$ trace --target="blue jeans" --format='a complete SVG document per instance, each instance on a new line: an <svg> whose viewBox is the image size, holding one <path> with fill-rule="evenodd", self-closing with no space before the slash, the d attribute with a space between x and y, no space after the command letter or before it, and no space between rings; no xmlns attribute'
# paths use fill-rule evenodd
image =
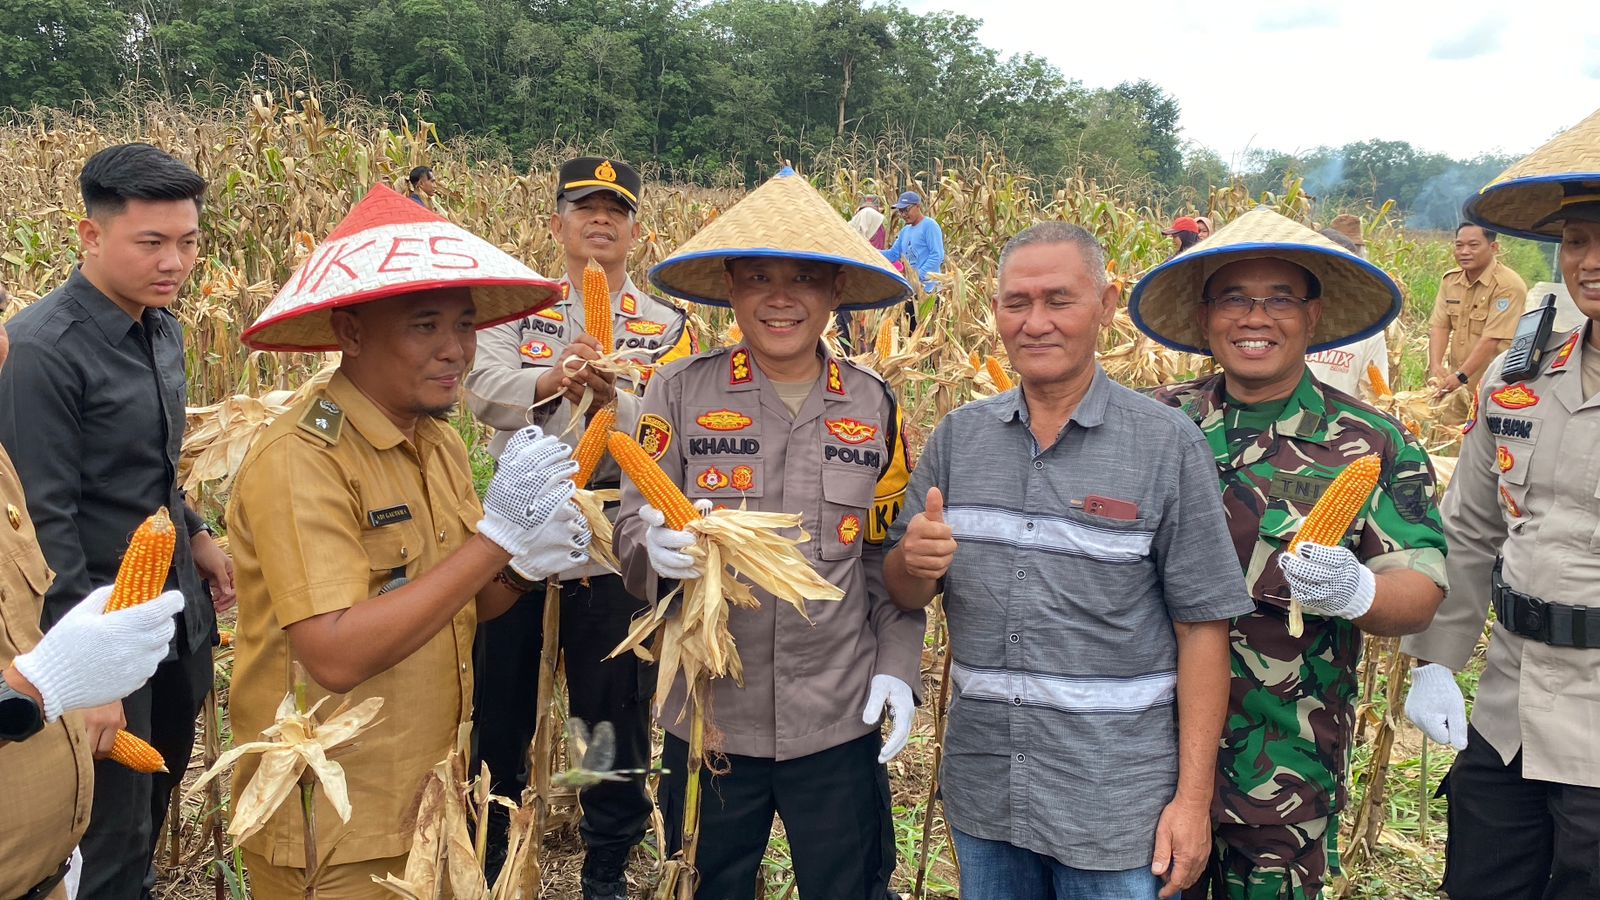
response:
<svg viewBox="0 0 1600 900"><path fill-rule="evenodd" d="M960 869L961 900L1155 900L1162 886L1161 879L1151 874L1149 866L1117 871L1100 871L1072 868L1049 857L1003 842L981 839L953 829Z"/></svg>

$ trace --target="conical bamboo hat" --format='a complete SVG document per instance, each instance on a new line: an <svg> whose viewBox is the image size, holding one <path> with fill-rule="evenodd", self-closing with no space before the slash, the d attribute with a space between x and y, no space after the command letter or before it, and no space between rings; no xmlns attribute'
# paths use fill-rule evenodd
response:
<svg viewBox="0 0 1600 900"><path fill-rule="evenodd" d="M1600 193L1600 109L1510 167L1468 200L1464 208L1465 219L1489 229L1524 238L1543 241L1560 240L1562 219L1559 215L1565 203L1578 202L1587 194L1591 203ZM1593 191L1573 191L1571 187L1584 182L1592 183Z"/></svg>
<svg viewBox="0 0 1600 900"><path fill-rule="evenodd" d="M1128 311L1139 330L1164 345L1175 350L1210 354L1194 312L1202 301L1205 281L1223 266L1245 259L1264 258L1281 259L1298 265L1313 273L1322 285L1323 312L1307 352L1313 352L1360 340L1379 332L1401 311L1401 290L1383 271L1312 230L1261 205L1224 226L1204 242L1157 267L1138 282L1131 295Z"/></svg>
<svg viewBox="0 0 1600 900"><path fill-rule="evenodd" d="M380 184L366 195L284 284L260 317L242 334L241 341L254 349L290 351L338 350L331 324L331 310L394 296L440 288L465 287L471 289L479 329L524 316L555 303L560 297L560 287L477 236Z"/></svg>
<svg viewBox="0 0 1600 900"><path fill-rule="evenodd" d="M761 256L806 259L841 265L847 274L840 309L868 309L886 306L905 298L910 292L910 284L889 265L884 257L845 221L807 180L786 167L703 228L648 273L651 281L664 293L698 303L726 307L730 305L724 264L730 259Z"/></svg>

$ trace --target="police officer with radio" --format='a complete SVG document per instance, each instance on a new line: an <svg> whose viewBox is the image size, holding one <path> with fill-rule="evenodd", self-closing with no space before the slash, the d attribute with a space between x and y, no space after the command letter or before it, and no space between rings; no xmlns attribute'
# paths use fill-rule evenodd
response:
<svg viewBox="0 0 1600 900"><path fill-rule="evenodd" d="M1586 321L1572 332L1551 334L1552 306L1525 313L1510 349L1486 371L1443 510L1451 591L1430 628L1403 641L1402 648L1418 659L1406 705L1407 716L1430 737L1461 749L1441 790L1449 799L1449 839L1443 888L1453 900L1516 898L1572 899L1600 897L1600 745L1594 732L1600 720L1600 478L1600 298L1600 174L1599 111L1513 166L1467 203L1466 218L1487 228L1531 239L1560 241L1559 264L1565 284ZM1460 690L1452 675L1469 661L1492 605L1496 619L1469 727Z"/></svg>

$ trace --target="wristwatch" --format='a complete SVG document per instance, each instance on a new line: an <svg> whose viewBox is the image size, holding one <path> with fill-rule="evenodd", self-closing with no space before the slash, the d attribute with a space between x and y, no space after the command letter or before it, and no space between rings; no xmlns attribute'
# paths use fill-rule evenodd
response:
<svg viewBox="0 0 1600 900"><path fill-rule="evenodd" d="M1455 376L1462 385L1466 385L1469 380L1468 376L1462 371L1456 371Z"/></svg>
<svg viewBox="0 0 1600 900"><path fill-rule="evenodd" d="M12 742L22 741L42 730L44 723L42 711L38 703L31 697L14 689L0 676L0 740Z"/></svg>

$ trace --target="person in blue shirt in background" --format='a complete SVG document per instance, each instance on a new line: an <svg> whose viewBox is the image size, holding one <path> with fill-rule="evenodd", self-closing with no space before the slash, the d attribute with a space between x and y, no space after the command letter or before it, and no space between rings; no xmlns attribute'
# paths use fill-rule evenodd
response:
<svg viewBox="0 0 1600 900"><path fill-rule="evenodd" d="M905 219L906 225L900 229L892 246L882 251L891 263L903 263L914 270L926 291L932 292L938 289L938 278L946 254L942 229L936 220L924 214L920 195L912 190L902 193L892 209ZM911 329L916 329L917 321L915 299L905 301Z"/></svg>

